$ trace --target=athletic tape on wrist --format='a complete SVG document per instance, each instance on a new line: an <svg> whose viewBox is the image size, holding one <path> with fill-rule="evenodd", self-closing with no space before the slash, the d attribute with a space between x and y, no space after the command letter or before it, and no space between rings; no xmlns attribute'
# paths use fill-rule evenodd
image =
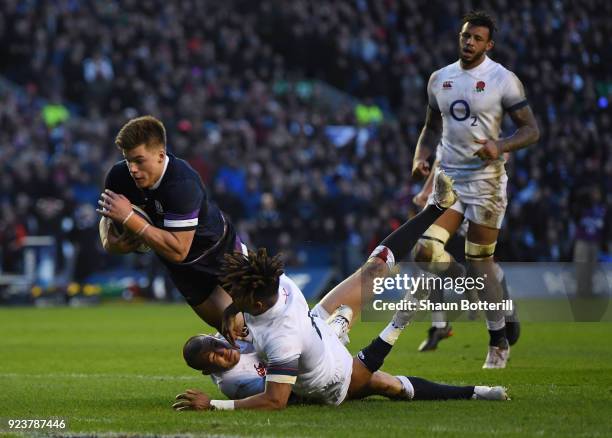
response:
<svg viewBox="0 0 612 438"><path fill-rule="evenodd" d="M150 225L149 223L146 223L137 233L138 236L142 236L146 230Z"/></svg>
<svg viewBox="0 0 612 438"><path fill-rule="evenodd" d="M234 400L211 400L210 403L211 407L215 410L233 410L235 409L235 405Z"/></svg>
<svg viewBox="0 0 612 438"><path fill-rule="evenodd" d="M125 225L128 220L134 215L134 211L132 210L124 219L122 222L122 225Z"/></svg>

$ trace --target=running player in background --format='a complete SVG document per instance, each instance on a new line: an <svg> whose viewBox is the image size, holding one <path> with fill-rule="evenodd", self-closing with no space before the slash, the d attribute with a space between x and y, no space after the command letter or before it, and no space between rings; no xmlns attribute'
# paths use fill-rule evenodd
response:
<svg viewBox="0 0 612 438"><path fill-rule="evenodd" d="M427 338L419 344L418 351L423 352L436 350L439 343L443 340L451 337L454 333L445 311L431 311L432 324L427 333ZM447 252L458 262L464 265L464 249L468 223L465 219L456 233L452 236L445 246ZM504 312L506 328L506 336L511 347L517 342L520 335L520 323L514 302L513 310ZM413 203L423 209L427 204L427 200L432 190L434 172L432 171L427 178L421 190L413 199ZM496 263L496 276L502 287L504 300L510 299L509 291L504 273L500 265ZM434 288L429 295L429 301L433 303L444 303L444 291ZM472 290L471 293L466 293L471 302L476 302L479 296ZM469 319L473 320L478 317L478 311L469 311ZM438 168L439 162L436 158L431 170Z"/></svg>
<svg viewBox="0 0 612 438"><path fill-rule="evenodd" d="M464 270L444 248L450 237L456 232L465 217L468 221L465 254L469 275L486 278L485 289L480 299L496 304L502 300L502 289L496 278L493 254L507 204L506 189L507 176L505 171L503 154L518 150L536 142L540 136L535 118L528 104L522 83L513 73L489 58L487 54L494 46L495 23L490 16L482 12L474 12L465 16L459 36L459 60L433 73L428 82L428 104L425 123L416 147L412 172L414 178L425 178L430 172L429 159L437 144L440 149L440 167L454 179L459 200L428 229L420 240L415 252L415 261L429 265L428 270L440 276L454 278L464 275ZM509 355L509 344L506 334L503 310L488 310L486 314L489 342L488 352L483 368L505 368ZM504 114L508 114L518 129L511 136L500 138L501 125Z"/></svg>

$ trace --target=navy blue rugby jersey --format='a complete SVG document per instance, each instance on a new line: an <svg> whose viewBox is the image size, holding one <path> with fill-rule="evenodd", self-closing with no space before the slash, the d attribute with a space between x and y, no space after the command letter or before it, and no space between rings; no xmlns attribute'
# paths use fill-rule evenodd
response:
<svg viewBox="0 0 612 438"><path fill-rule="evenodd" d="M111 168L106 177L105 188L126 196L133 204L143 208L151 218L154 226L169 231L195 230L194 238L187 257L181 265L193 264L195 268L211 256L224 252L229 248L233 248L235 236L234 229L215 203L209 199L203 183L199 175L187 162L168 153L168 163L162 176L155 189L139 189L131 177L126 160L119 161ZM173 265L162 257L159 258L166 264Z"/></svg>

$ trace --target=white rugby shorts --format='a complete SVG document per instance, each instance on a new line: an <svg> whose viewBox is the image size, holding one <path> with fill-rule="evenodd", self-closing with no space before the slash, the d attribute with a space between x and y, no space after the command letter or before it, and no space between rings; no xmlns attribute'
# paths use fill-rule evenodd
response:
<svg viewBox="0 0 612 438"><path fill-rule="evenodd" d="M494 178L455 182L454 188L458 195L458 201L449 208L461 214L467 219L477 224L493 228L500 229L503 221L507 205L507 184L508 178L505 173ZM429 197L427 203L428 205L433 204L433 192Z"/></svg>

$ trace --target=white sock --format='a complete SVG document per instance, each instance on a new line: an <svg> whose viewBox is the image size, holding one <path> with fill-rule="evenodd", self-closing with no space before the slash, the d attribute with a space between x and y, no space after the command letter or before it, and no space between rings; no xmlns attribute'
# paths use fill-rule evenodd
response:
<svg viewBox="0 0 612 438"><path fill-rule="evenodd" d="M498 321L491 321L487 320L486 323L488 331L489 330L499 330L505 327L505 318L503 317Z"/></svg>
<svg viewBox="0 0 612 438"><path fill-rule="evenodd" d="M401 395L405 398L409 400L413 399L414 395L414 387L406 376L402 376L398 375L399 376L394 376L401 382L403 389L403 391Z"/></svg>
<svg viewBox="0 0 612 438"><path fill-rule="evenodd" d="M399 327L392 323L391 321L379 335L382 340L390 345L394 345L404 328L405 327Z"/></svg>
<svg viewBox="0 0 612 438"><path fill-rule="evenodd" d="M472 397L472 399L476 399L479 397L484 398L490 390L492 388L489 386L474 386L474 393Z"/></svg>
<svg viewBox="0 0 612 438"><path fill-rule="evenodd" d="M446 319L446 313L443 311L432 311L431 315L432 319L432 326L438 328L445 328L447 324Z"/></svg>

